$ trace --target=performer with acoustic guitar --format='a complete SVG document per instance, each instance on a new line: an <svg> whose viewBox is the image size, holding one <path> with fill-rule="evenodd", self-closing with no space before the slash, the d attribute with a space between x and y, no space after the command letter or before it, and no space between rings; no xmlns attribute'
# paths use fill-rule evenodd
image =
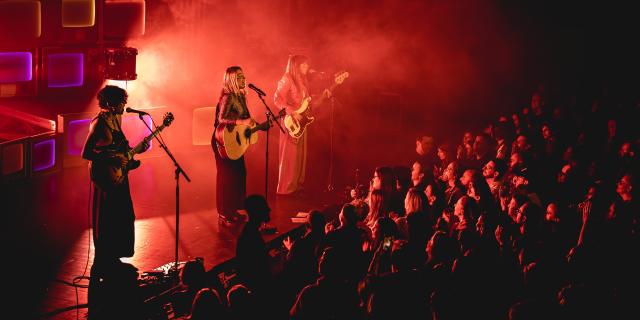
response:
<svg viewBox="0 0 640 320"><path fill-rule="evenodd" d="M243 155L248 145L256 142L257 136L254 131L268 129L269 122L257 125L255 120L251 118L246 101L246 78L240 66L233 66L226 69L223 79L223 86L220 98L216 108L215 128L211 143L213 148L217 168L216 185L216 200L219 217L219 222L232 223L237 221L239 216L237 211L243 208L243 204L246 194L246 169Z"/></svg>
<svg viewBox="0 0 640 320"><path fill-rule="evenodd" d="M109 180L111 169L116 168L126 168L133 159L126 156L129 151L136 149L137 153L146 151L149 146L148 140L144 140L140 145L133 149L129 147L128 142L121 128L122 115L128 96L125 90L115 86L107 85L97 94L100 110L98 114L91 122L88 135L82 153L82 157L90 161L93 199L92 200L92 223L95 252L92 270L92 278L100 277L118 263L120 257L131 257L134 253L134 222L135 218L127 174L115 182Z"/></svg>

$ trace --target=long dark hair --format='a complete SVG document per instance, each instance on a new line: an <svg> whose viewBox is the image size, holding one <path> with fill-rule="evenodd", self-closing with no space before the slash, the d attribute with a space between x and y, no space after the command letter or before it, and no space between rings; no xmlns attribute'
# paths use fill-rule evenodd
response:
<svg viewBox="0 0 640 320"><path fill-rule="evenodd" d="M303 55L290 55L287 64L285 72L287 74L293 79L296 87L304 96L308 95L308 84L307 75L300 73L300 65L309 61L308 57Z"/></svg>

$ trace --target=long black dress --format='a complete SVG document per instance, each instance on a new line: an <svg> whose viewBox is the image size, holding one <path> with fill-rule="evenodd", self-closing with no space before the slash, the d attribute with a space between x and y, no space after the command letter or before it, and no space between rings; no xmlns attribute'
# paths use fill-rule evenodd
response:
<svg viewBox="0 0 640 320"><path fill-rule="evenodd" d="M236 160L226 159L221 156L217 147L214 129L214 134L211 141L215 157L217 171L216 180L216 201L218 213L222 219L229 221L233 221L237 219L238 215L237 210L243 208L243 204L246 193L246 168L243 156ZM246 103L246 99L244 95L230 94L225 93L221 96L216 108L216 116L214 127L217 128L219 124L225 122L229 124L238 119L246 119L251 118Z"/></svg>
<svg viewBox="0 0 640 320"><path fill-rule="evenodd" d="M92 217L93 237L95 245L95 253L94 264L117 262L117 258L134 256L134 224L135 216L130 191L128 177L125 177L125 181L121 184L107 188L103 188L97 183L92 181ZM110 132L112 139L111 144L104 146L96 146L94 142L88 140L85 150L86 156L93 166L95 161L107 161L104 151L114 149L119 145L126 144L128 147L128 142L122 131L107 126L104 114L100 114L96 119L96 130L104 132L104 128Z"/></svg>

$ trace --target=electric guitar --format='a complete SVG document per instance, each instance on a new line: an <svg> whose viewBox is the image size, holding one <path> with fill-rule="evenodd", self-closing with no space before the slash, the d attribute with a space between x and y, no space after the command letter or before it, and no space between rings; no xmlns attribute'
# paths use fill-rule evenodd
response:
<svg viewBox="0 0 640 320"><path fill-rule="evenodd" d="M236 160L243 156L243 155L251 144L256 144L258 140L258 135L255 133L260 130L267 130L271 125L270 121L268 120L260 124L245 125L219 124L215 129L213 139L215 139L215 144L221 157L227 159Z"/></svg>
<svg viewBox="0 0 640 320"><path fill-rule="evenodd" d="M290 136L296 138L300 138L304 133L307 126L312 123L315 119L311 114L311 98L309 97L303 99L299 108L295 112L301 115L303 117L298 122L292 115L286 115L284 119L284 124ZM339 85L343 83L345 79L349 77L349 73L345 71L334 74L334 83L330 88L326 89L330 94ZM319 99L313 102L314 105L319 105L329 96L323 92Z"/></svg>
<svg viewBox="0 0 640 320"><path fill-rule="evenodd" d="M173 113L169 112L164 115L163 123L133 148L130 148L126 140L113 148L102 151L108 153L109 157L119 156L123 156L128 160L125 166L114 165L106 161L93 161L91 164L91 179L103 189L111 188L119 185L123 183L129 171L136 169L140 166L140 160L134 160L134 155L143 151L143 146L151 140L165 128L171 125L174 119Z"/></svg>

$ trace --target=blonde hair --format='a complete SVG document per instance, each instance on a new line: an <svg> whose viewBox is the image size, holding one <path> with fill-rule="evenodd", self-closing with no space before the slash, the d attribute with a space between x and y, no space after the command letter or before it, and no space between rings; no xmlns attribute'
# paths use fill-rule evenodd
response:
<svg viewBox="0 0 640 320"><path fill-rule="evenodd" d="M242 68L238 66L232 66L227 68L224 75L223 80L223 85L222 94L229 94L233 93L239 95L245 95L246 93L245 89L240 89L238 83L237 77L238 71L242 71Z"/></svg>
<svg viewBox="0 0 640 320"><path fill-rule="evenodd" d="M417 188L413 187L407 191L405 206L405 210L407 214L418 212L422 212L426 210L427 203L425 201L426 195L421 191Z"/></svg>
<svg viewBox="0 0 640 320"><path fill-rule="evenodd" d="M386 217L387 212L385 212L384 199L384 195L382 190L372 190L369 197L369 212L365 220L366 225L372 228L379 218Z"/></svg>

